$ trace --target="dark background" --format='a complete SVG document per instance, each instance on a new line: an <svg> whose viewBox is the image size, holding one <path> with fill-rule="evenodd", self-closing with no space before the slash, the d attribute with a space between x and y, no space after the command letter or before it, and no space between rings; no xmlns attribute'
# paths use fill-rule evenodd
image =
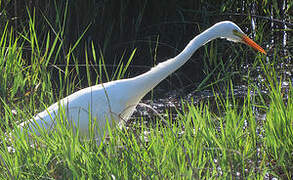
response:
<svg viewBox="0 0 293 180"><path fill-rule="evenodd" d="M278 5L272 7L270 12L264 10L276 1L239 1L233 0L225 1L203 0L187 0L183 1L177 0L125 0L121 1L115 0L65 0L61 1L49 0L32 0L28 1L10 0L12 1L7 0L1 3L3 10L0 19L1 26L4 26L7 21L17 32L21 32L28 27L29 14L35 17L36 22L35 26L38 34L38 38L42 41L49 31L52 35L52 39L54 39L54 33L64 30L63 37L64 44L63 51L67 52L83 33L88 26L89 27L78 46L75 50L75 54L80 64L84 64L85 50L91 58L91 43L94 43L96 52L101 51L108 69L111 72L114 68L109 65L117 64L124 52L125 62L135 48L137 48L135 56L130 68L128 76L134 76L146 71L156 64L169 58L174 56L183 49L188 42L196 35L217 22L224 20L230 20L236 23L248 34L253 38L251 22L251 17L255 18L256 23L264 23L265 30L269 31L268 35L279 32L269 32L270 26L270 20L267 18L273 15L278 18L285 18L289 16L288 11L281 12L282 7L284 2L280 0ZM233 43L222 40L217 40L216 42L210 43L204 48L200 48L186 65L161 84L157 90L160 94L172 90L185 90L195 89L205 75L205 67L213 66L207 62L209 46L217 47L217 59L225 62L236 56L235 51L239 50L247 63L251 63L254 51L242 45L230 45ZM60 56L54 64L65 64L64 57ZM269 39L265 37L258 44L264 46ZM275 23L278 27L283 25Z"/></svg>

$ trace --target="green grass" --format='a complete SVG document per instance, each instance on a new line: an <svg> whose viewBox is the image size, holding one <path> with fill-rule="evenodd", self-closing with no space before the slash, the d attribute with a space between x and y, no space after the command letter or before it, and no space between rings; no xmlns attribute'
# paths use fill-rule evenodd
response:
<svg viewBox="0 0 293 180"><path fill-rule="evenodd" d="M167 124L162 123L160 119L150 128L143 125L138 127L134 125L127 131L122 131L118 129L109 129L109 140L104 142L99 147L94 139L85 139L76 135L64 125L58 125L55 132L49 135L45 133L36 139L35 148L30 147L23 133L20 139L15 139L12 144L15 148L16 153L9 153L5 147L1 147L0 153L1 157L1 173L3 179L14 177L22 179L49 178L73 179L104 178L135 178L176 179L180 178L189 179L194 178L198 179L207 178L250 178L279 177L283 179L292 179L293 151L293 130L292 126L293 120L292 89L291 85L288 100L284 101L280 89L271 89L269 96L269 104L260 104L250 93L239 103L235 97L216 95L218 110L222 113L221 117L209 111L209 105L205 104L196 105L185 103L185 109L173 123L170 119L165 119ZM258 107L267 114L265 119L256 119L254 107ZM5 142L3 136L1 141Z"/></svg>
<svg viewBox="0 0 293 180"><path fill-rule="evenodd" d="M255 55L255 61L253 66L258 68L265 80L256 83L251 76L255 68L248 72L244 80L247 85L246 96L241 98L234 95L234 83L231 79L236 74L241 74L241 70L233 65L239 61L244 63L248 50L244 50L244 55L234 47L226 51L233 52L233 57L231 61L225 63L216 42L206 45L204 49L204 71L208 77L200 84L198 91L207 87L216 88L221 85L222 95L215 90L213 98L206 102L195 103L182 100L182 110L178 110L177 120L169 119L167 115L163 122L158 116L150 125L146 125L143 118L139 118L127 129L109 128L109 138L98 145L94 138L85 138L62 123L58 123L53 133L42 132L40 136L34 138L33 147L31 147L26 133L17 131L15 125L22 120L29 119L37 112L42 110L55 101L83 87L107 81L128 77L128 69L139 50L134 49L122 54L118 61L109 72L104 57L104 49L108 46L107 42L98 50L93 42L84 46L85 66L79 64L78 57L75 53L75 48L81 43L82 35L67 49L64 44L64 21L58 18L59 30L52 33L42 32L44 41L40 41L36 28L35 16L31 15L28 24L29 28L18 34L7 24L1 31L0 46L0 103L1 107L0 116L1 123L0 168L0 179L149 179L259 179L276 177L282 179L293 179L293 90L291 82L288 89L284 90L281 84L282 78L275 69L277 55L269 56ZM159 42L159 36L157 36L155 51L151 55L156 62ZM13 131L17 139L10 141L5 133ZM7 147L12 145L15 149L14 153L8 152ZM63 66L57 64L61 58L65 58ZM259 89L258 83L262 83L265 93ZM66 121L66 117L61 116L58 122ZM263 38L263 30L256 37ZM140 17L135 25L140 26ZM87 31L86 27L83 32Z"/></svg>

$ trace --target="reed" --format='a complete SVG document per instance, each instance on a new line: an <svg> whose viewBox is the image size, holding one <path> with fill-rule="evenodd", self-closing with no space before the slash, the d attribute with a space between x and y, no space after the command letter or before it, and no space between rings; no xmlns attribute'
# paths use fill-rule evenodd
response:
<svg viewBox="0 0 293 180"><path fill-rule="evenodd" d="M212 10L222 11L223 16L236 17L239 12L231 11L243 1L235 1L218 4L208 0L205 6L198 6L199 2L185 1L178 5L176 12L182 15L177 19L183 30L178 33L168 32L165 24L178 24L168 20L158 22L157 31L160 35L150 36L144 41L139 41L145 17L149 12L149 6L166 5L162 2L137 1L138 15L131 22L133 26L129 35L135 36L131 45L116 53L114 39L121 39L119 46L123 46L124 32L129 26L125 13L131 1L120 2L118 7L111 1L99 4L100 8L116 8L111 17L107 12L88 12L80 19L78 31L70 34L70 21L76 17L70 16L74 10L68 0L65 4L52 0L46 6L54 16L39 15L40 11L34 11L29 6L25 11L28 20L20 23L15 30L4 16L0 16L0 119L2 131L0 131L0 179L173 179L214 179L218 178L255 179L273 178L292 179L293 155L293 94L292 83L289 78L286 88L281 82L289 77L279 71L278 62L292 56L289 51L288 56L281 56L282 46L278 43L268 57L256 54L243 46L232 47L228 44L220 46L223 42L219 40L207 45L199 51L202 57L193 59L203 61L202 69L205 76L200 83L192 83L192 91L211 90L214 95L207 100L199 102L192 99L181 99L181 108L173 112L167 110L163 116L154 117L153 121L145 123L146 119L140 116L127 129L108 129L109 137L98 145L93 138L85 138L79 132L78 127L74 130L66 125L66 118L61 110L55 132L48 134L40 129L40 136L36 136L32 144L28 140L28 135L17 130L15 125L26 119L30 119L35 113L44 109L49 105L79 89L99 83L132 76L133 63L145 53L152 61L147 62L149 68L157 63L164 54L159 52L167 46L172 50L170 57L186 42L186 33L190 25L184 17L197 15L204 23L211 24L208 17L214 16ZM104 26L102 42L88 41L88 34L94 24L81 21L93 15L103 18L107 16L110 20L101 20L99 26ZM258 29L254 33L257 41L269 41L266 34L267 24L260 17ZM265 1L260 12L266 16L271 10L277 12L279 4L275 1L269 2ZM245 95L240 97L235 92L235 88L240 84L245 84ZM160 11L161 16L173 9L174 2L170 0L166 10ZM185 73L178 72L174 77L191 81ZM19 138L12 141L6 136L9 131ZM176 39L176 43L167 44L165 33L172 39ZM240 19L246 26L250 21L251 15ZM148 45L145 51L136 46L142 42ZM88 1L81 8L89 8L95 1ZM4 7L1 11L8 18L9 12ZM13 145L15 152L11 153L7 147ZM88 134L93 135L95 127L91 127ZM248 9L248 3L258 3L250 0L244 7ZM282 18L282 14L278 13L275 18ZM176 119L171 119L173 113L177 114ZM43 0L33 2L42 4ZM102 36L96 32L97 38ZM155 92L151 97L157 97ZM204 28L199 23L198 27ZM6 6L0 3L0 7ZM110 57L109 51L113 51ZM208 9L197 9L203 7ZM42 21L36 19L41 17ZM52 21L53 17L58 19Z"/></svg>

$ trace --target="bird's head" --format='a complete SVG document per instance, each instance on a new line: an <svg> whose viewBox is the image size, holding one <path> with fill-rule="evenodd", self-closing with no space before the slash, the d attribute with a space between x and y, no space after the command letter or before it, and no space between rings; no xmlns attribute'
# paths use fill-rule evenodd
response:
<svg viewBox="0 0 293 180"><path fill-rule="evenodd" d="M230 21L222 21L224 22L220 22L214 25L220 33L218 34L221 34L220 38L224 38L230 41L236 42L240 42L252 47L257 50L264 54L266 54L266 51L257 44L246 35L236 24Z"/></svg>

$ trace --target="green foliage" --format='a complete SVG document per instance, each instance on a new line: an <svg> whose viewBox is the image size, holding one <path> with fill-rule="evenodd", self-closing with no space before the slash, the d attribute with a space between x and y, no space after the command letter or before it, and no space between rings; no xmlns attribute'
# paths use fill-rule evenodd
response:
<svg viewBox="0 0 293 180"><path fill-rule="evenodd" d="M23 63L21 47L19 49L18 43L18 39L13 39L12 29L9 33L8 26L6 25L3 31L0 42L1 53L0 56L0 81L1 85L0 90L0 96L3 99L11 101L14 99L18 92L20 90L24 89L26 81L26 78L23 76L22 71L24 70L23 67L24 61Z"/></svg>
<svg viewBox="0 0 293 180"><path fill-rule="evenodd" d="M31 118L34 114L59 99L83 87L117 79L128 77L132 61L139 58L146 52L132 44L130 48L125 48L121 56L112 49L117 43L112 39L120 39L122 43L127 38L122 35L138 37L147 15L157 26L155 38L147 37L146 57L153 60L150 64L156 64L164 55L160 53L163 39L175 39L176 43L167 46L176 52L191 36L186 37L188 16L198 23L199 31L213 23L218 18L210 18L220 11L224 13L237 12L245 13L247 11L240 8L242 1L227 1L218 4L213 1L138 1L134 4L129 0L121 2L100 0L98 6L93 6L96 1L51 1L47 7L52 16L38 16L39 10L25 9L28 18L18 25L18 29L12 28L8 8L1 9L0 64L0 117L2 130L0 134L0 179L158 179L260 179L276 177L283 179L292 179L293 155L293 95L292 82L289 81L287 92L282 87L282 78L276 69L279 59L283 60L279 55L282 45L277 43L271 56L257 55L245 46L218 45L224 41L218 40L205 46L202 51L203 70L206 76L197 88L197 92L208 87L214 90L214 96L207 102L194 103L182 101L182 110L178 110L176 119L168 119L173 115L167 111L164 121L159 117L148 126L142 117L127 129L109 129L109 137L99 144L93 139L95 126L89 128L90 138L85 138L76 130L69 128L62 110L55 130L52 134L40 129L40 136L34 136L32 143L26 133L18 131L14 125L23 120ZM283 18L277 1L249 1L243 6L246 10L251 2L256 4L260 13L269 16L273 11L277 18ZM259 20L255 37L258 42L271 40L266 35L267 23ZM247 85L245 96L240 98L234 94L235 76ZM101 39L102 43L94 41L83 41L94 25L94 35ZM244 77L242 67L248 59L254 62ZM180 28L172 33L163 24L179 24ZM126 15L130 6L136 16L130 20ZM244 16L239 22L246 25L253 16ZM79 8L85 13L82 17L75 17L74 12ZM12 126L15 139L11 141L4 132L11 132ZM109 50L113 56L114 62L109 66ZM255 82L254 74L264 78ZM14 146L15 152L9 152L8 146ZM292 4L289 4L284 13L288 12ZM32 1L32 3L43 3L46 1ZM93 11L94 7L100 7L99 11ZM79 28L74 29L76 19ZM6 1L7 8L12 1ZM96 22L92 19L102 17ZM214 89L221 89L221 94ZM110 8L112 11L101 11ZM287 58L292 55L288 52ZM223 54L229 54L228 58ZM104 27L100 32L99 28Z"/></svg>
<svg viewBox="0 0 293 180"><path fill-rule="evenodd" d="M45 132L35 139L34 147L30 147L25 134L18 132L22 138L17 139L12 143L15 148L15 153L9 153L4 146L0 151L2 167L1 173L3 178L16 177L21 179L34 178L53 178L70 179L82 178L86 179L125 178L185 179L194 178L198 179L207 178L263 178L268 175L290 179L292 175L292 139L293 135L292 126L292 101L288 100L285 105L279 90L269 95L269 102L270 106L262 105L267 111L266 117L263 122L259 122L255 117L253 108L258 102L251 93L240 103L235 97L216 95L218 109L223 115L217 115L209 111L209 105L202 104L184 103L185 109L178 117L175 123L170 119L166 119L164 124L159 118L151 129L144 125L138 127L132 126L129 130L109 129L109 139L98 144L94 139L86 139L80 136L78 131L74 132L63 123L57 123L56 131L49 135ZM65 117L61 115L58 121L65 122ZM232 84L229 90L233 92ZM292 85L290 95L292 100ZM141 119L142 125L145 120Z"/></svg>

